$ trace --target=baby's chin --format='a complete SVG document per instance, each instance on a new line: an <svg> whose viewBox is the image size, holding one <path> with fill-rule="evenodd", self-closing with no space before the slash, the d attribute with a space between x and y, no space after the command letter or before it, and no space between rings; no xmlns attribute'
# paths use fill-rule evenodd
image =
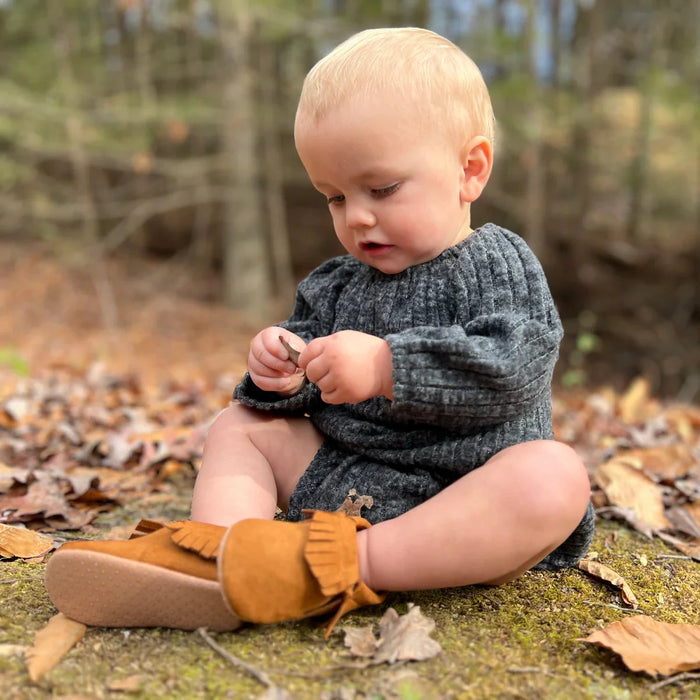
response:
<svg viewBox="0 0 700 700"><path fill-rule="evenodd" d="M438 257L440 253L435 254L422 257L410 258L403 256L392 259L389 258L385 259L369 258L364 255L355 255L354 257L385 274L390 275L394 275L399 274L410 268L426 263Z"/></svg>

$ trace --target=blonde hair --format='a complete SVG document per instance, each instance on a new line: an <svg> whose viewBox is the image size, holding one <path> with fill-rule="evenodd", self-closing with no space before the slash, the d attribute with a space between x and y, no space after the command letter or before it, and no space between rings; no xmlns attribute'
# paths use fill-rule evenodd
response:
<svg viewBox="0 0 700 700"><path fill-rule="evenodd" d="M382 94L388 91L410 99L416 104L416 108L430 117L432 123L441 124L464 145L467 139L477 135L486 137L493 145L495 134L495 120L488 90L478 67L462 50L445 38L429 30L418 28L386 28L366 30L354 35L338 46L312 68L304 80L296 116L295 129L302 123L315 123L332 109L341 106L347 99L359 94Z"/></svg>

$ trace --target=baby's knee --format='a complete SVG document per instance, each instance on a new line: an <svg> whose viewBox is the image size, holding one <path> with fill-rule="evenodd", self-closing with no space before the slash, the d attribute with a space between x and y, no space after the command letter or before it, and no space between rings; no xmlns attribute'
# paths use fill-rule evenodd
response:
<svg viewBox="0 0 700 700"><path fill-rule="evenodd" d="M255 425L263 419L260 412L235 402L219 412L212 422L208 429L207 436L207 443L216 442L227 439L234 433L246 432L251 425Z"/></svg>
<svg viewBox="0 0 700 700"><path fill-rule="evenodd" d="M538 472L539 493L534 500L535 507L540 511L540 515L547 515L562 522L571 521L574 527L583 516L590 500L590 479L585 466L578 454L570 446L554 441L542 441L536 444L536 460Z"/></svg>

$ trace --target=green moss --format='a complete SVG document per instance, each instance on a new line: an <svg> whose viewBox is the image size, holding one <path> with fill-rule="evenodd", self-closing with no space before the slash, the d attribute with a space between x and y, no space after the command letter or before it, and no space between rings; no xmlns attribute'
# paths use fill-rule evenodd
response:
<svg viewBox="0 0 700 700"><path fill-rule="evenodd" d="M345 667L352 662L338 629L327 644L311 621L244 628L234 633L212 635L228 652L268 674L280 686L297 698L317 698L343 688L352 690L360 697L394 699L453 698L463 700L487 698L649 698L653 678L629 672L614 653L578 641L590 631L635 613L620 609L620 592L576 569L557 572L531 572L505 587L476 587L395 595L379 608L358 610L343 620L348 627L375 624L389 605L404 613L409 602L420 605L424 613L437 621L434 636L444 648L436 658L426 662L361 669ZM266 690L258 681L214 652L197 633L169 630L119 630L91 628L79 643L37 687L30 684L20 656L0 656L0 696L31 700L65 696L152 698L255 698ZM593 546L603 561L625 577L640 601L640 610L660 621L698 623L691 611L700 609L700 565L691 561L657 558L675 552L657 540L652 541L615 523L601 522ZM43 564L0 563L0 588L0 644L31 645L34 635L54 612L41 582ZM700 698L698 684L664 688L664 698ZM139 689L127 694L110 691L110 684L137 676Z"/></svg>

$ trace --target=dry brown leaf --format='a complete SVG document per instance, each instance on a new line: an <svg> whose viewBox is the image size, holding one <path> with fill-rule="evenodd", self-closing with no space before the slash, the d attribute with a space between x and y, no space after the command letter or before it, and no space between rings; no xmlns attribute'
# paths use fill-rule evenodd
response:
<svg viewBox="0 0 700 700"><path fill-rule="evenodd" d="M108 689L113 692L127 692L131 693L140 691L147 677L143 674L136 674L125 678L117 679L110 682L108 686Z"/></svg>
<svg viewBox="0 0 700 700"><path fill-rule="evenodd" d="M619 398L618 405L619 414L623 422L628 423L639 423L651 417L657 411L657 406L650 401L650 385L648 379L639 377L632 381L626 392Z"/></svg>
<svg viewBox="0 0 700 700"><path fill-rule="evenodd" d="M621 656L624 663L632 671L641 671L653 676L670 675L679 672L700 668L700 626L687 624L671 624L656 621L646 615L637 615L614 623L594 632L580 641L594 644L610 649Z"/></svg>
<svg viewBox="0 0 700 700"><path fill-rule="evenodd" d="M697 561L700 561L700 538L697 538L689 540L684 540L674 536L669 533L659 533L659 537L664 541L673 546L687 556Z"/></svg>
<svg viewBox="0 0 700 700"><path fill-rule="evenodd" d="M80 623L65 617L61 612L50 619L46 626L36 634L34 644L26 653L26 665L31 681L36 682L57 665L63 656L76 644L81 640L86 630L86 626Z"/></svg>
<svg viewBox="0 0 700 700"><path fill-rule="evenodd" d="M344 643L350 650L353 655L368 658L373 656L376 651L380 641L375 635L373 625L363 627L356 628L350 627L344 627L345 636Z"/></svg>
<svg viewBox="0 0 700 700"><path fill-rule="evenodd" d="M578 567L582 570L595 577L611 584L621 590L621 597L625 603L635 609L639 606L638 600L629 585L623 577L611 568L599 562L588 559L584 559L579 562Z"/></svg>
<svg viewBox="0 0 700 700"><path fill-rule="evenodd" d="M672 527L664 513L664 507L662 493L658 485L638 470L628 464L614 458L599 466L594 475L595 482L603 489L608 500L612 504L632 511L637 522L632 523L638 530L647 534Z"/></svg>
<svg viewBox="0 0 700 700"><path fill-rule="evenodd" d="M364 628L344 628L346 635L344 642L353 654L367 658L370 665L385 663L391 664L406 660L424 660L436 656L441 650L440 644L429 636L435 627L435 621L421 614L419 606L410 605L406 615L400 616L393 608L389 608L380 620L380 631L379 638L375 637L372 625Z"/></svg>
<svg viewBox="0 0 700 700"><path fill-rule="evenodd" d="M18 470L12 467L11 467L0 461L0 494L7 492L18 480L18 478L26 477L28 473L26 470Z"/></svg>
<svg viewBox="0 0 700 700"><path fill-rule="evenodd" d="M666 411L666 418L685 442L690 443L696 442L697 438L696 431L700 429L700 406L686 405L672 407Z"/></svg>
<svg viewBox="0 0 700 700"><path fill-rule="evenodd" d="M687 475L698 468L698 463L689 446L677 444L678 445L667 445L638 449L633 449L618 453L614 458L616 462L621 462L643 471L654 479L671 483L676 479Z"/></svg>
<svg viewBox="0 0 700 700"><path fill-rule="evenodd" d="M43 556L53 549L53 540L28 529L7 525L0 523L0 557L17 557L26 559Z"/></svg>
<svg viewBox="0 0 700 700"><path fill-rule="evenodd" d="M700 501L694 501L696 502L685 504L683 507L688 515L694 522L700 528Z"/></svg>
<svg viewBox="0 0 700 700"><path fill-rule="evenodd" d="M666 516L672 524L676 532L684 534L694 538L700 538L700 506L700 501L692 504L687 504L672 506L666 510Z"/></svg>
<svg viewBox="0 0 700 700"><path fill-rule="evenodd" d="M674 545L679 551L697 561L700 561L700 538L697 538L689 542L685 542L677 541Z"/></svg>
<svg viewBox="0 0 700 700"><path fill-rule="evenodd" d="M359 495L355 489L351 489L348 493L348 495L343 503L337 511L342 512L349 516L361 516L361 511L363 507L370 509L373 505L373 497L368 495Z"/></svg>

